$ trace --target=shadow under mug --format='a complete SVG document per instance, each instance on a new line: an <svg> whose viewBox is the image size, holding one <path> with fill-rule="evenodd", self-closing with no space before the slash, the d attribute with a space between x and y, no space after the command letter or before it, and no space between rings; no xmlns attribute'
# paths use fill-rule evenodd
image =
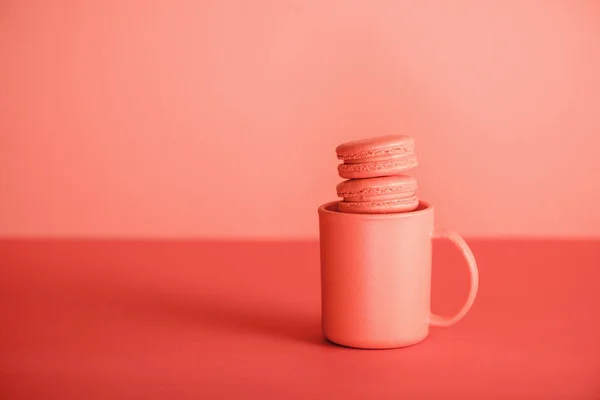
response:
<svg viewBox="0 0 600 400"><path fill-rule="evenodd" d="M384 214L356 214L339 212L337 200L320 206L318 210L320 239L322 325L323 335L331 342L350 347L372 349L393 348L411 345L423 340L428 336L430 326L450 326L462 319L472 306L478 290L478 272L474 256L465 241L452 230L434 230L434 209L429 203L421 202L413 212ZM470 287L467 300L455 316L447 317L432 314L430 310L432 238L446 238L456 245L464 257L470 273Z"/></svg>

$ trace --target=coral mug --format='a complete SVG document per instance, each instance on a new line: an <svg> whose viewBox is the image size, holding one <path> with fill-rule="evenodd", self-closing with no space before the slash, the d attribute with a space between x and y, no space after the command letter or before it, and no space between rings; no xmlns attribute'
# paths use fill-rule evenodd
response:
<svg viewBox="0 0 600 400"><path fill-rule="evenodd" d="M375 349L403 347L420 342L428 336L430 326L450 326L462 319L472 306L478 290L478 272L474 256L465 241L454 231L434 230L434 209L430 204L421 201L418 208L412 212L383 214L357 214L338 212L338 201L325 204L318 209L320 238L322 320L323 335L332 342L349 347ZM470 288L466 301L457 314L451 317L445 317L432 314L430 310L430 299L432 255L432 241L435 237L448 239L458 247L464 258L470 274Z"/></svg>

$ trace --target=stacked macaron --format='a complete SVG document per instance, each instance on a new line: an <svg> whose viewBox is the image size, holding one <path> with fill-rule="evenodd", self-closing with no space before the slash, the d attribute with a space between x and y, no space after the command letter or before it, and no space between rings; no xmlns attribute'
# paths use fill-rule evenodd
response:
<svg viewBox="0 0 600 400"><path fill-rule="evenodd" d="M343 200L339 202L339 211L349 213L395 213L411 211L418 207L419 201L416 195L417 183L416 178L402 174L418 165L414 149L414 139L404 135L389 135L345 143L340 145L336 148L337 158L344 161L338 167L339 175L346 180L337 185L337 193Z"/></svg>

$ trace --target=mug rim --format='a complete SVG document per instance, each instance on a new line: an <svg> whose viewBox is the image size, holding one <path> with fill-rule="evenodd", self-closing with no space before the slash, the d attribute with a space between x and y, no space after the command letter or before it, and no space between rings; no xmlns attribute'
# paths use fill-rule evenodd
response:
<svg viewBox="0 0 600 400"><path fill-rule="evenodd" d="M327 209L337 204L342 200L336 200L325 203L319 206L318 211L319 214L325 215L329 214L338 216L342 218L369 219L379 220L386 219L396 219L409 218L409 217L433 211L433 207L430 203L420 200L419 201L418 209L412 211L396 213L374 214L348 213Z"/></svg>

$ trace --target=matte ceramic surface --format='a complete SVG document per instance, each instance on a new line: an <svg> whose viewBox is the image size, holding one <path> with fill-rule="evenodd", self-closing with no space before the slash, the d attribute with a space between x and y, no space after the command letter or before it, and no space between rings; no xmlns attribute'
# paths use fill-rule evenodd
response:
<svg viewBox="0 0 600 400"><path fill-rule="evenodd" d="M327 339L338 344L358 348L380 349L406 346L420 342L428 335L430 326L450 326L463 318L474 302L478 286L478 273L474 257L465 242L453 231L434 231L434 208L423 201L415 211L395 214L358 214L342 213L338 211L338 201L322 205L318 210L320 236L322 315L322 332ZM462 308L452 318L433 315L430 310L432 243L434 237L447 238L457 245L464 257L470 273L470 288L468 297Z"/></svg>

